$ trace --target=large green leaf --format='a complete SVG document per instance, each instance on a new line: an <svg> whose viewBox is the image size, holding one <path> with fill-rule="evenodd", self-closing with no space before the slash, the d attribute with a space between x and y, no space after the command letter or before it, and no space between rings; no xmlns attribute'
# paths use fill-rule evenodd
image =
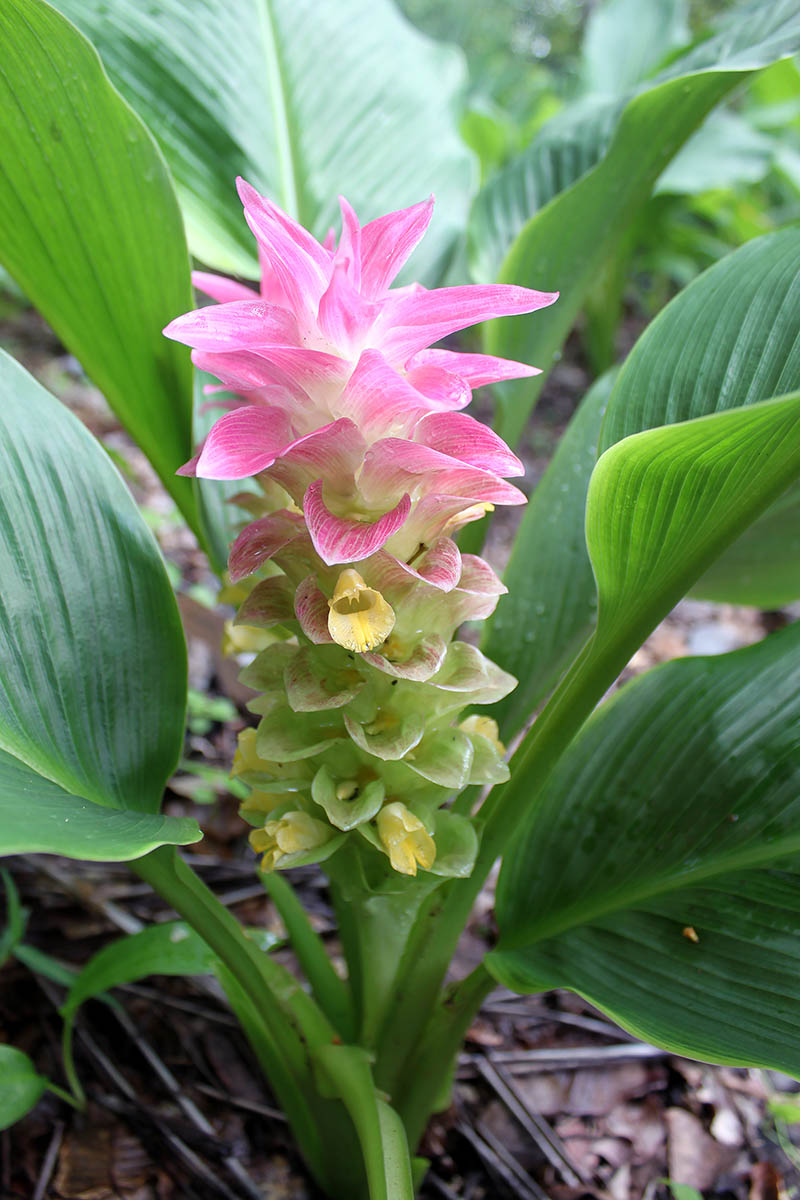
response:
<svg viewBox="0 0 800 1200"><path fill-rule="evenodd" d="M672 301L639 339L618 376L607 405L601 449L639 431L757 402L800 387L800 345L797 314L800 297L800 229L792 228L752 241L704 273ZM572 651L581 631L590 632L596 589L584 540L584 485L593 464L590 442L597 432L584 406L536 492L522 524L506 576L511 596L502 599L488 633L487 653L519 677L521 685L498 707L507 737L519 729ZM794 485L705 570L692 592L713 599L778 606L800 594L797 510L799 489Z"/></svg>
<svg viewBox="0 0 800 1200"><path fill-rule="evenodd" d="M686 45L689 40L687 0L605 0L590 12L582 44L581 82L586 91L595 93L618 94L646 77L672 52Z"/></svg>
<svg viewBox="0 0 800 1200"><path fill-rule="evenodd" d="M202 835L194 820L108 807L69 793L0 749L0 856L25 853L52 853L94 861L127 861L139 857L164 844L182 845L198 841Z"/></svg>
<svg viewBox="0 0 800 1200"><path fill-rule="evenodd" d="M436 193L437 211L427 238L415 256L414 274L436 274L463 225L477 171L457 131L456 100L466 78L460 53L428 40L406 23L389 0L337 0L337 4L307 0L164 0L148 5L135 0L58 0L58 6L87 33L99 50L111 77L157 136L178 184L193 253L212 265L250 276L256 272L255 246L242 217L233 184L237 173L268 193L321 237L338 220L337 193L344 192L364 220Z"/></svg>
<svg viewBox="0 0 800 1200"><path fill-rule="evenodd" d="M165 782L174 767L182 744L186 689L185 647L174 597L159 552L128 491L104 451L76 419L7 355L0 354L0 571L0 642L5 647L0 692L0 747L10 758L1 765L5 813L16 803L27 824L30 849L57 848L80 858L94 820L101 821L94 806L125 811L127 816L158 811ZM129 822L131 839L169 842L198 840L195 823ZM2 823L17 851L26 833L20 816ZM70 793L59 832L49 824L62 793ZM110 837L123 836L125 821L105 826Z"/></svg>
<svg viewBox="0 0 800 1200"><path fill-rule="evenodd" d="M0 83L0 259L79 360L150 459L192 526L197 524L191 482L174 476L191 452L191 378L188 351L162 337L161 330L168 320L192 306L188 258L179 209L161 154L144 125L111 85L93 48L61 15L41 0L7 0L0 7L0 41L5 47Z"/></svg>
<svg viewBox="0 0 800 1200"><path fill-rule="evenodd" d="M500 271L500 280L561 291L561 299L552 308L529 317L508 318L487 327L486 342L492 353L532 362L548 371L604 261L613 254L670 159L713 107L748 74L800 48L800 13L794 0L778 0L767 6L756 0L735 13L728 28L677 61L625 104L619 101L621 113L604 156L574 184L553 198L526 224L513 243ZM544 380L544 375L507 386L498 429L512 443L517 440ZM601 129L613 128L613 110L603 109Z"/></svg>
<svg viewBox="0 0 800 1200"><path fill-rule="evenodd" d="M610 399L603 428L601 449L641 429L685 420L711 412L743 405L800 388L800 227L791 227L748 243L700 276L653 321L629 355ZM779 501L696 585L697 595L770 607L785 603L800 595L800 568L797 563L797 509L800 493L795 489Z"/></svg>
<svg viewBox="0 0 800 1200"><path fill-rule="evenodd" d="M497 893L501 941L488 963L499 979L519 991L565 986L579 991L639 1035L681 1053L716 1061L768 1065L800 1075L800 1032L796 1018L800 984L800 623L756 646L725 656L681 660L659 667L625 687L592 718L559 765L504 864Z"/></svg>
<svg viewBox="0 0 800 1200"><path fill-rule="evenodd" d="M505 849L510 831L536 802L537 794L576 733L640 644L720 553L794 481L800 478L800 391L788 396L634 434L611 447L600 457L590 480L586 512L586 539L598 587L598 619L595 633L573 663L515 756L511 781L491 794L485 808L481 856L489 861Z"/></svg>
<svg viewBox="0 0 800 1200"><path fill-rule="evenodd" d="M597 446L603 415L617 372L613 370L600 378L587 394L564 435L549 466L535 490L518 530L504 580L509 590L486 625L482 649L494 661L519 678L518 686L503 700L491 707L491 715L499 721L503 738L515 735L592 632L597 610L595 581L585 544L584 521L586 498L590 476L597 460Z"/></svg>

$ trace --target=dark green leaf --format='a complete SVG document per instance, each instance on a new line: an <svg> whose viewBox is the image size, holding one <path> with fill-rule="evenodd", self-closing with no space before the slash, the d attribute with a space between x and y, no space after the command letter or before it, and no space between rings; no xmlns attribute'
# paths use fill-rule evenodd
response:
<svg viewBox="0 0 800 1200"><path fill-rule="evenodd" d="M752 648L719 657L679 660L649 672L623 689L590 720L558 766L505 861L498 893L501 946L488 960L499 979L516 989L568 987L579 991L639 1035L690 1057L770 1066L800 1074L800 1037L797 1026L800 895L800 623Z"/></svg>
<svg viewBox="0 0 800 1200"><path fill-rule="evenodd" d="M188 258L178 205L161 154L146 128L108 81L94 49L60 14L40 0L7 0L0 8L0 42L7 47L0 79L0 259L79 360L150 459L191 524L196 523L191 483L174 475L191 453L191 381L188 351L160 335L164 324L192 306Z"/></svg>
<svg viewBox="0 0 800 1200"><path fill-rule="evenodd" d="M437 212L429 234L415 258L415 273L437 274L464 222L476 174L472 158L457 133L456 99L466 80L461 54L427 39L407 23L387 0L339 0L325 5L313 0L162 0L150 6L131 0L60 0L58 5L96 44L111 77L158 138L178 185L193 253L211 265L247 275L257 272L255 249L234 191L234 177L241 173L321 237L338 221L337 193L344 192L364 220L437 193Z"/></svg>
<svg viewBox="0 0 800 1200"><path fill-rule="evenodd" d="M531 362L547 371L605 260L613 253L671 158L712 108L749 73L800 48L800 14L794 0L778 0L766 7L757 0L732 15L729 28L680 59L624 105L607 149L596 166L532 217L515 239L500 272L501 280L561 292L559 303L545 311L492 323L487 329L486 341L491 353ZM512 443L516 441L544 380L544 376L510 385L505 392L499 430ZM605 131L614 124L612 112L606 111L600 127Z"/></svg>
<svg viewBox="0 0 800 1200"><path fill-rule="evenodd" d="M182 744L186 688L185 646L175 602L160 554L129 493L105 453L78 420L5 354L0 354L0 567L3 583L0 605L0 640L5 648L0 693L0 795L4 852L44 850L82 857L131 858L158 844L198 840L195 822L144 816L158 811L165 782L174 767Z"/></svg>

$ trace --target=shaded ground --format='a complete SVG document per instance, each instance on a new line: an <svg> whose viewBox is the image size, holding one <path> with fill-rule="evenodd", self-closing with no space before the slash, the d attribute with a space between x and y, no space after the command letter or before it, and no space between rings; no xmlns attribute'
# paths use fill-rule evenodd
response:
<svg viewBox="0 0 800 1200"><path fill-rule="evenodd" d="M661 1199L666 1177L722 1200L766 1200L795 1193L800 1181L787 1126L777 1127L766 1105L772 1093L797 1090L797 1084L774 1073L701 1066L637 1043L575 996L561 992L523 999L498 989L472 1028L459 1064L452 1107L433 1121L422 1150L433 1162L422 1195L473 1200L510 1197ZM260 1197L317 1200L244 1039L214 986L207 980L159 979L117 990L118 1007L91 1001L79 1021L75 1060L90 1103L82 1115L48 1095L26 1119L0 1136L0 1200L83 1200ZM226 777L238 730L244 723L234 665L218 652L223 617L213 606L215 581L141 454L124 435L98 395L36 316L18 311L0 327L0 341L70 405L117 456L172 566L190 646L190 682L194 691L184 760L169 789L167 811L197 816L207 832L202 844L187 849L203 878L245 923L282 931L274 910L252 872L253 861ZM81 965L114 935L170 916L158 899L123 866L80 864L49 855L7 861L30 917L26 942L65 963ZM630 664L626 675L681 654L722 652L758 640L786 616L686 601L660 626ZM0 982L0 1039L29 1052L41 1071L63 1084L58 1007L65 990L13 960L3 967ZM552 377L524 451L532 483L541 472L587 380L579 364L568 357ZM293 874L317 928L328 938L335 938L322 876L311 868ZM490 891L481 898L460 950L459 974L479 958L492 936ZM512 531L499 525L491 551L500 566Z"/></svg>

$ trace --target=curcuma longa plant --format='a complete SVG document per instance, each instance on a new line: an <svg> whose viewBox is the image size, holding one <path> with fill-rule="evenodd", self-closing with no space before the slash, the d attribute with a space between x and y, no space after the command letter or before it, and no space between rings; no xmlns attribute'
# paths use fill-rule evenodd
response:
<svg viewBox="0 0 800 1200"><path fill-rule="evenodd" d="M43 0L8 0L0 11L0 37L15 44L0 78L0 255L144 448L217 568L231 540L226 592L263 647L244 672L256 721L242 733L232 770L249 789L242 806L257 869L284 923L297 963L293 974L215 898L177 849L202 837L195 821L161 813L163 793L182 746L186 693L185 645L162 557L110 460L82 425L6 354L0 354L0 850L130 863L180 917L109 944L71 981L63 1007L66 1091L43 1077L22 1052L0 1045L0 1121L10 1125L49 1087L68 1103L84 1102L71 1036L79 1005L119 983L150 974L216 974L321 1189L335 1200L411 1200L426 1164L414 1155L429 1116L447 1105L455 1055L481 1003L497 982L524 993L571 987L639 1036L698 1059L800 1071L797 1013L800 909L800 626L792 625L745 651L666 663L603 698L650 631L684 594L776 608L800 597L796 526L800 493L800 231L795 224L749 242L696 278L653 320L624 362L590 387L523 515L503 582L479 555L481 518L496 505L522 503L520 460L498 435L462 411L485 383L516 389L500 415L511 430L530 407L536 363L545 368L669 158L735 82L800 48L800 21L793 0L745 6L725 29L603 109L603 129L575 124L546 145L567 172L576 136L586 148L581 172L509 233L500 218L531 157L487 183L469 238L506 246L498 282L438 288L394 281L431 220L430 200L361 223L343 200L340 233L323 238L330 210L317 193L335 155L295 134L285 103L324 126L305 82L324 59L332 92L365 95L358 153L339 136L336 158L368 194L359 211L377 211L384 172L364 189L362 167L395 151L370 109L414 111L415 129L449 111L442 60L381 5L314 6L313 40L292 24L305 2L265 4L270 70L282 56L276 117L284 208L243 182L239 188L257 256L212 206L214 156L147 110L147 82L162 70L165 96L189 77L166 22L152 70L133 85L111 21L90 28L118 85L143 107L179 182L193 246L206 264L244 274L260 259L261 291L204 270L194 284L215 302L194 311L179 205L160 148L105 75L91 44ZM356 49L371 20L384 22L393 56L420 55L433 99L387 97L394 71L363 77L370 56L335 42L343 22ZM326 875L347 971L337 972L285 873L312 862ZM453 955L476 899L499 860L496 944L467 977L451 978ZM191 362L210 380L195 412L222 408L191 461ZM1 952L41 970L24 941L24 917L11 886ZM441 348L441 338L486 321L486 354ZM215 65L229 43L182 19L194 52ZM446 187L465 153L452 130L437 127ZM420 156L404 148L389 172L417 184ZM223 80L200 96L218 135ZM140 6L112 0L136 29Z"/></svg>

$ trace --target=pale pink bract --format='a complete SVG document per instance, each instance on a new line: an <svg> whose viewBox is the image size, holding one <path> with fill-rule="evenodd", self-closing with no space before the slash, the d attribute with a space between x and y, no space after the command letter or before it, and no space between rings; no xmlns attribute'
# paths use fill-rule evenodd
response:
<svg viewBox="0 0 800 1200"><path fill-rule="evenodd" d="M433 199L376 219L362 228L349 203L341 198L342 230L338 245L320 244L304 228L242 180L237 181L247 221L257 240L262 268L260 295L240 283L202 272L194 273L194 285L217 302L174 319L164 333L193 347L193 361L239 395L242 401L217 419L199 453L181 472L214 479L268 478L281 485L301 512L314 549L326 566L362 561L384 549L400 561L480 514L487 505L524 503L524 494L505 479L522 473L522 464L496 435L461 411L470 401L473 387L537 373L534 367L493 357L428 347L451 333L490 318L530 312L553 303L558 295L508 285L466 286L428 290L419 285L389 287L429 225ZM242 556L234 546L232 568Z"/></svg>

